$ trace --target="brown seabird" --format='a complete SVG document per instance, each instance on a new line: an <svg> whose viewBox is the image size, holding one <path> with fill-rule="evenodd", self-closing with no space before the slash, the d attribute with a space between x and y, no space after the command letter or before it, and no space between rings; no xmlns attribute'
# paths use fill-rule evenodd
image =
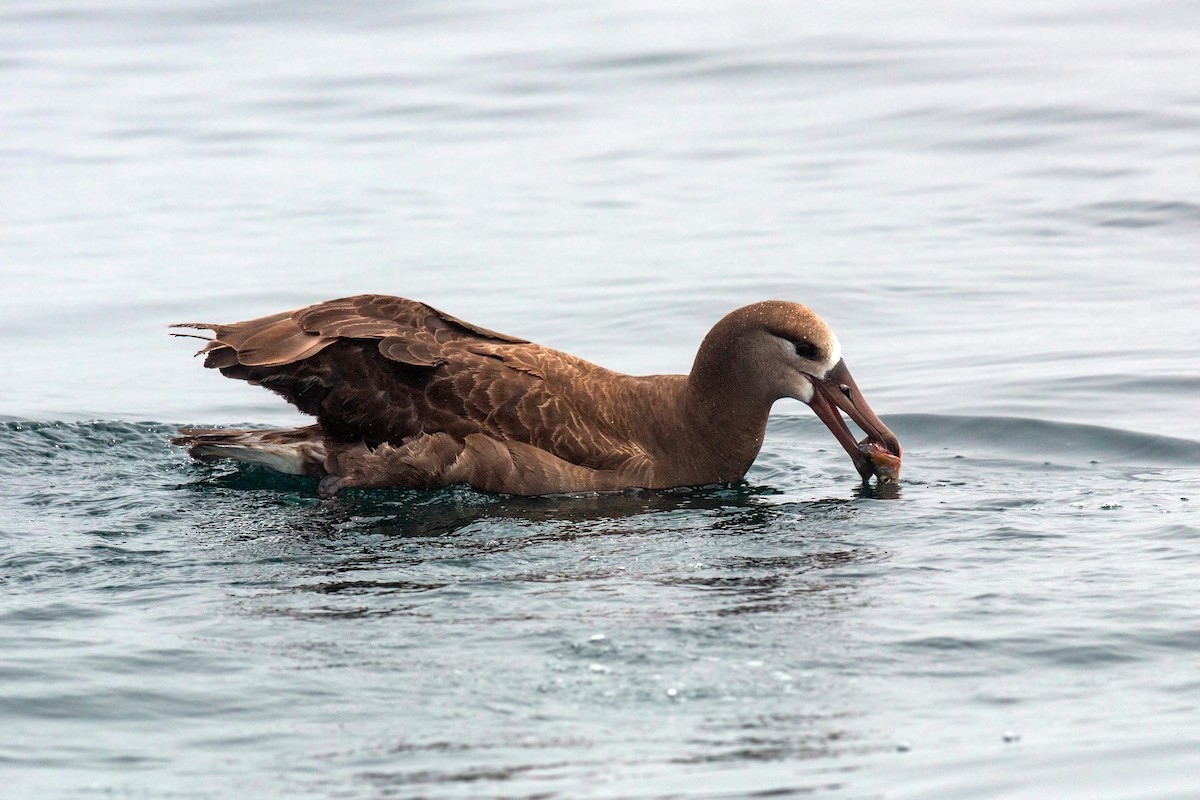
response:
<svg viewBox="0 0 1200 800"><path fill-rule="evenodd" d="M212 331L204 349L206 367L276 392L318 422L307 427L271 430L183 429L174 441L200 460L227 458L320 478L320 494L330 496L347 487L431 488L463 483L487 491L522 495L665 488L734 482L742 479L760 451L771 406L787 396L808 404L847 450L863 480L897 481L902 447L864 399L842 358L838 339L811 309L786 301L764 301L733 311L716 324L702 342L689 375L632 376L614 372L574 356L468 323L415 300L377 295L359 295L230 325L191 323L172 326ZM857 443L838 409L868 434Z"/></svg>

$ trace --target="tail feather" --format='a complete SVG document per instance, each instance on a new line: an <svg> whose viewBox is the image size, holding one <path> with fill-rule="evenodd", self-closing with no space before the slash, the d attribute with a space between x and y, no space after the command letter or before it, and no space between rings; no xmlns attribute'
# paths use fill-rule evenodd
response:
<svg viewBox="0 0 1200 800"><path fill-rule="evenodd" d="M199 460L230 459L245 463L262 465L283 473L324 477L327 473L325 467L326 450L323 433L319 425L295 429L180 429L178 437L172 439L172 444L187 447L190 455Z"/></svg>

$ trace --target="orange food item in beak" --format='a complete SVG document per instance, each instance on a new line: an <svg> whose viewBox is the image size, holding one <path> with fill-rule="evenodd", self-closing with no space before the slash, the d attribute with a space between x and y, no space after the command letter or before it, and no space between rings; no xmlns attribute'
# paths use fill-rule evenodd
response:
<svg viewBox="0 0 1200 800"><path fill-rule="evenodd" d="M859 450L868 458L879 483L898 483L901 465L901 456L890 453L878 440L864 439L859 445Z"/></svg>

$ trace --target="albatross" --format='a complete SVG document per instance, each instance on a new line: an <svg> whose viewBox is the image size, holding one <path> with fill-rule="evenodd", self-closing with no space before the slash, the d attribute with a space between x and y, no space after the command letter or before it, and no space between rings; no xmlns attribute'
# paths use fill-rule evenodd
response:
<svg viewBox="0 0 1200 800"><path fill-rule="evenodd" d="M769 411L777 399L792 398L809 405L848 453L863 481L894 482L899 476L901 445L864 399L842 357L839 341L826 323L808 307L787 301L764 301L735 310L717 322L702 342L689 375L631 376L612 371L575 356L466 322L418 301L381 295L358 295L234 324L183 323L175 326L212 334L174 334L206 339L204 366L279 394L305 414L316 416L316 424L290 429L182 429L173 441L201 460L226 458L319 478L319 493L327 498L348 487L434 488L462 483L489 492L527 495L669 488L737 482L745 476L763 444ZM841 411L867 434L860 443L850 431Z"/></svg>

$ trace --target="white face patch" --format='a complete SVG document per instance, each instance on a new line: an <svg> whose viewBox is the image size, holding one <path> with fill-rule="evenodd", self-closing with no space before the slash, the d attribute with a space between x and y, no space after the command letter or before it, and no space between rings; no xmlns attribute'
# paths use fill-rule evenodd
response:
<svg viewBox="0 0 1200 800"><path fill-rule="evenodd" d="M814 388L810 380L801 376L797 382L798 385L795 392L791 397L806 404L811 404L814 394Z"/></svg>
<svg viewBox="0 0 1200 800"><path fill-rule="evenodd" d="M831 341L830 352L830 356L822 373L823 378L827 376L829 372L842 360L842 353L839 341L834 333L830 332Z"/></svg>

